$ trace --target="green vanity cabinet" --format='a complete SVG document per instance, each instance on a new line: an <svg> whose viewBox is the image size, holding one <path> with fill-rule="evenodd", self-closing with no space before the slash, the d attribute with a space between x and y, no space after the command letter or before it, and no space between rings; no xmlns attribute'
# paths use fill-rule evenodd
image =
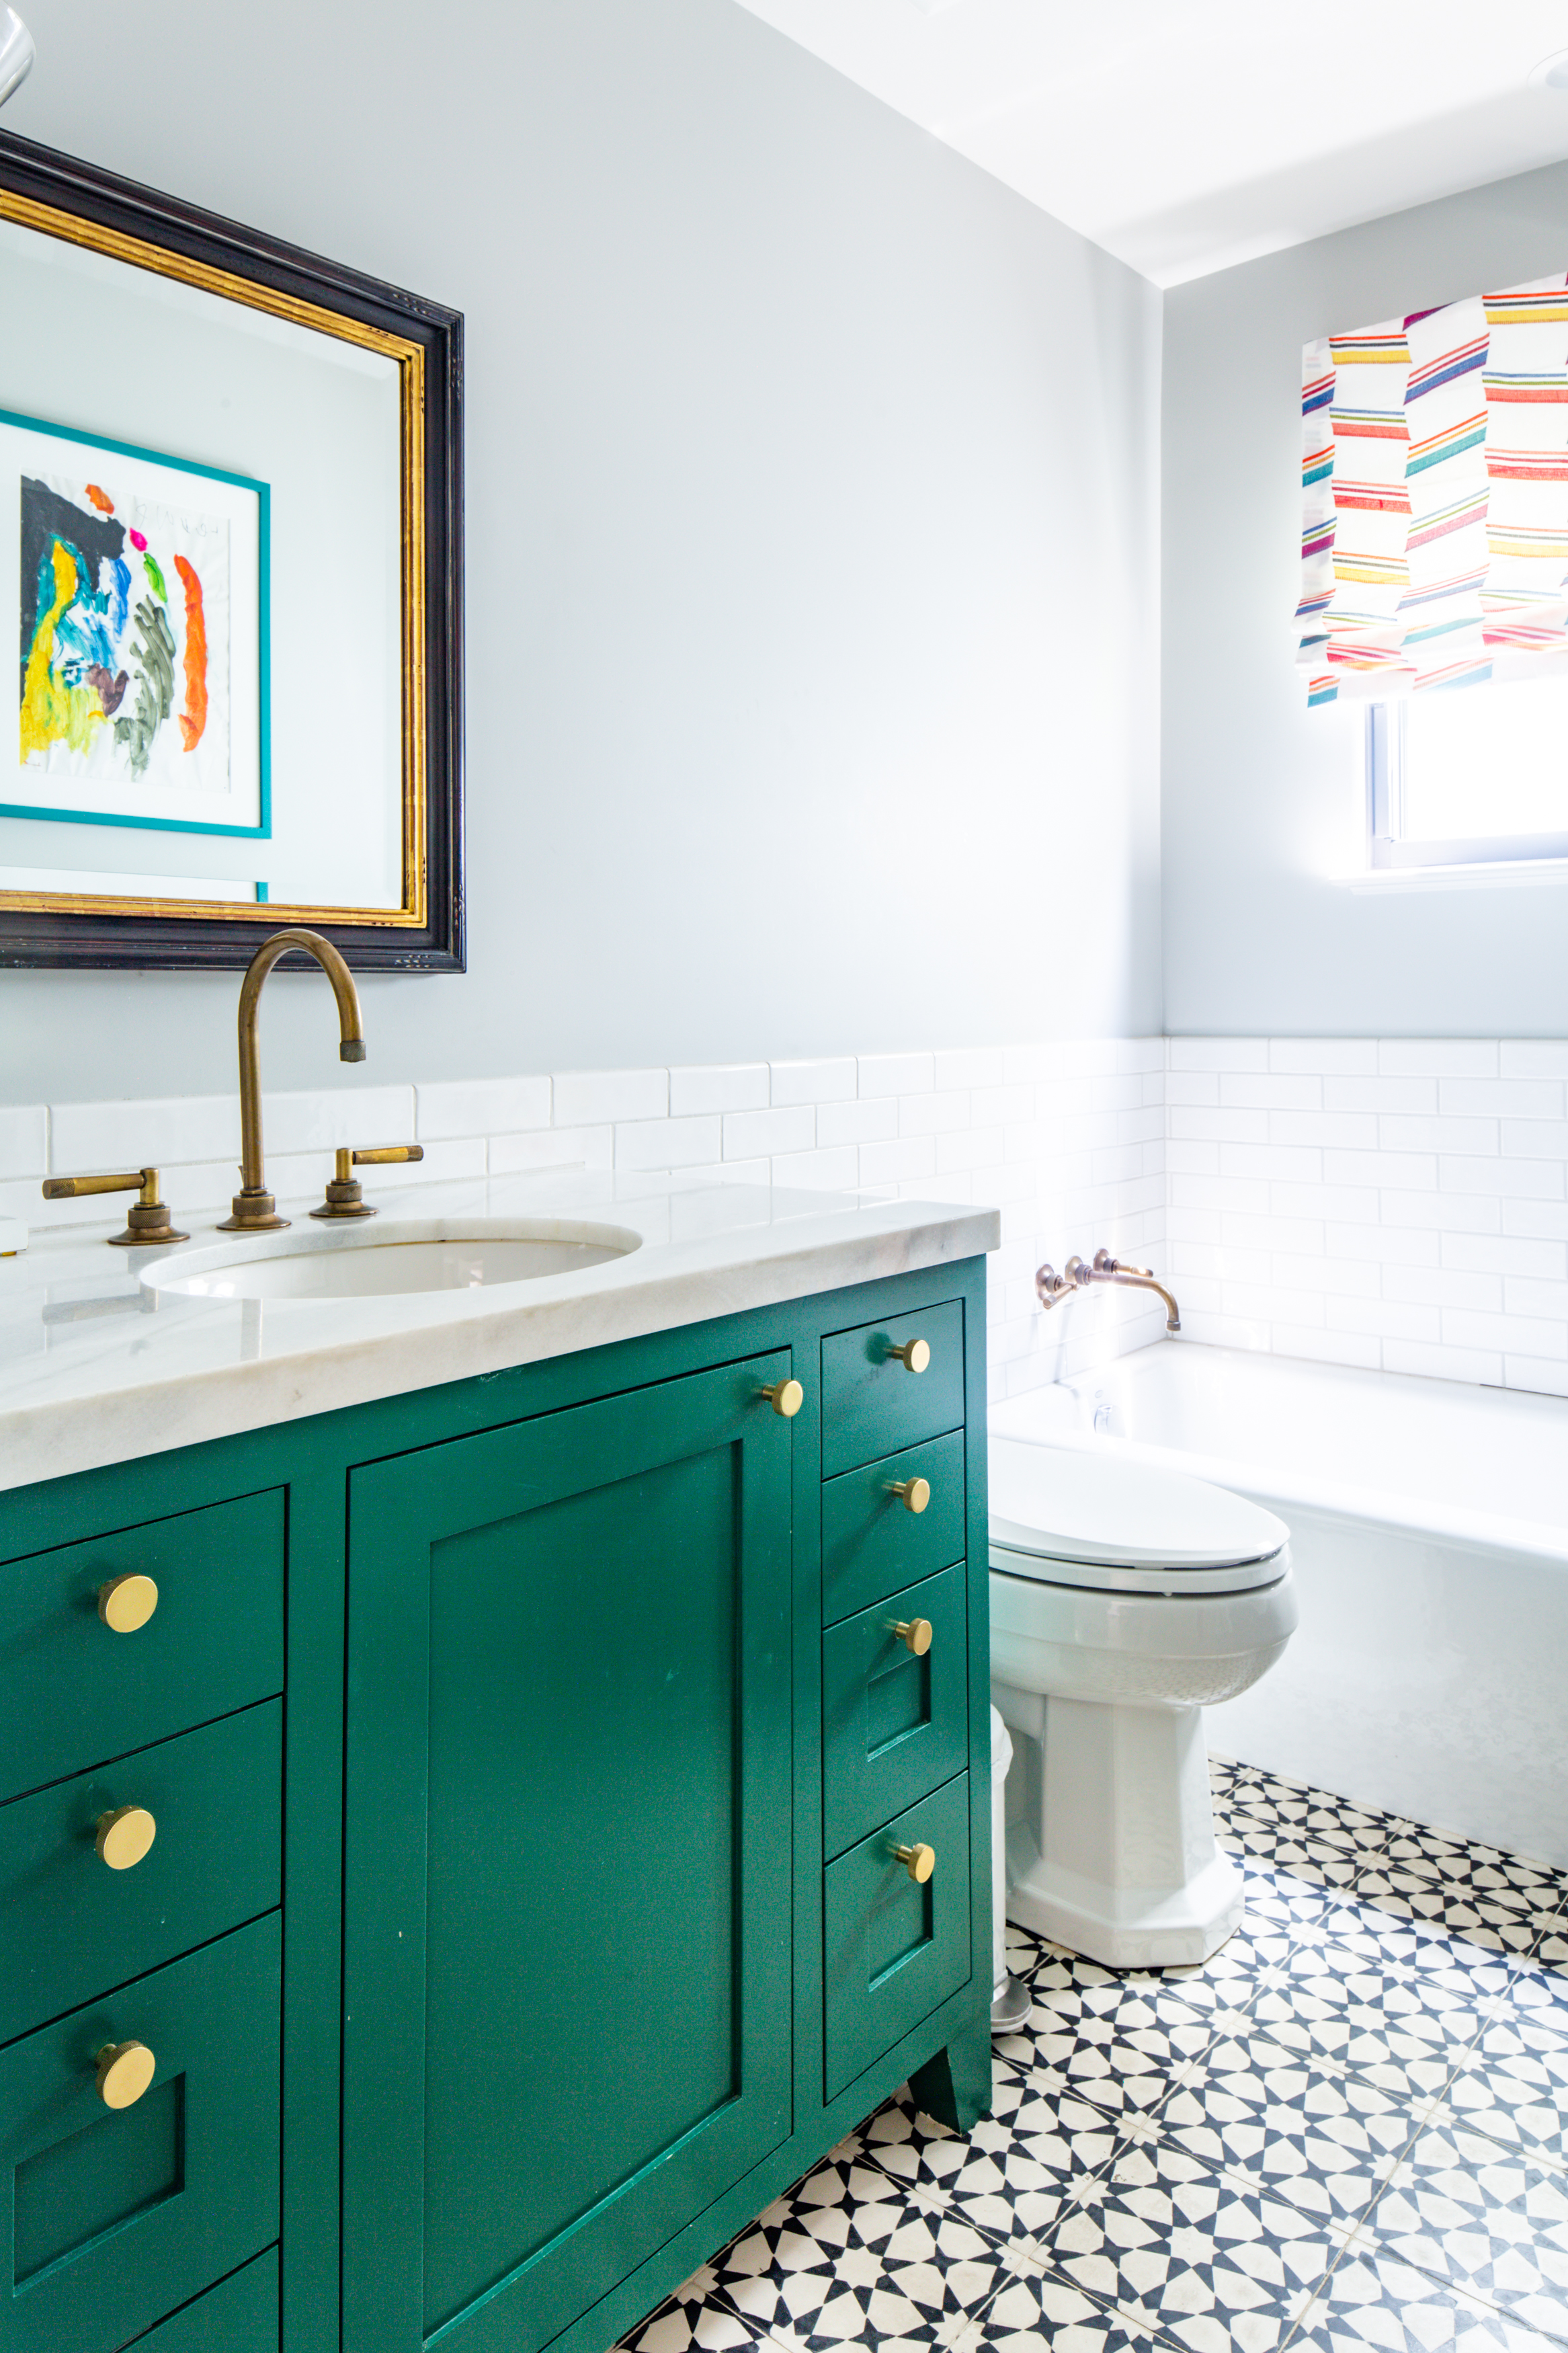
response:
<svg viewBox="0 0 1568 2353"><path fill-rule="evenodd" d="M908 2077L933 2113L965 2125L988 2105L990 1969L984 1261L968 1259L0 1494L0 2353L600 2353ZM156 1585L153 1614L118 1632L100 1596L127 1575ZM106 2105L122 2043L147 2087ZM129 1809L143 1826L121 1851L105 1841Z"/></svg>

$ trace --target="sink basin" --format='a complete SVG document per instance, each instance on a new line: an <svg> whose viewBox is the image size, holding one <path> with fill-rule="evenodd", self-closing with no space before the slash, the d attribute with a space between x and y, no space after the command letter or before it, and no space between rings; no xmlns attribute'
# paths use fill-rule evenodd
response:
<svg viewBox="0 0 1568 2353"><path fill-rule="evenodd" d="M213 1299L342 1300L490 1288L585 1270L624 1256L639 1247L640 1236L625 1229L563 1221L510 1222L504 1227L426 1223L389 1230L306 1230L159 1261L142 1271L142 1287L163 1295Z"/></svg>

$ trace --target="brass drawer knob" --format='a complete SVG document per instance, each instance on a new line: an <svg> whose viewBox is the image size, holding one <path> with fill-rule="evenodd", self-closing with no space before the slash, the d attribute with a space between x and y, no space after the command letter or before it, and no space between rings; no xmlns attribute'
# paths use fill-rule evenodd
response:
<svg viewBox="0 0 1568 2353"><path fill-rule="evenodd" d="M931 1651L933 1636L933 1629L930 1620L918 1617L915 1620L897 1622L890 1628L894 1636L902 1641L912 1655L921 1658Z"/></svg>
<svg viewBox="0 0 1568 2353"><path fill-rule="evenodd" d="M930 1482L922 1477L916 1477L905 1482L889 1483L889 1493L899 1498L909 1511L917 1514L923 1513L928 1507L931 1498Z"/></svg>
<svg viewBox="0 0 1568 2353"><path fill-rule="evenodd" d="M782 1382L762 1388L759 1394L770 1402L775 1413L784 1418L792 1418L799 1412L804 1403L804 1389L799 1380L795 1378L787 1378Z"/></svg>
<svg viewBox="0 0 1568 2353"><path fill-rule="evenodd" d="M95 1828L95 1845L98 1855L110 1870L125 1871L140 1863L153 1845L156 1834L155 1818L146 1809L132 1804L104 1812L98 1819Z"/></svg>
<svg viewBox="0 0 1568 2353"><path fill-rule="evenodd" d="M154 2076L156 2063L153 2052L136 2040L103 2046L96 2055L96 2084L100 2098L110 2109L123 2109L134 2105L147 2091Z"/></svg>
<svg viewBox="0 0 1568 2353"><path fill-rule="evenodd" d="M911 1373L920 1374L928 1368L931 1359L930 1345L922 1338L917 1338L900 1345L889 1345L889 1357L901 1362Z"/></svg>
<svg viewBox="0 0 1568 2353"><path fill-rule="evenodd" d="M98 1612L102 1621L117 1633L132 1633L144 1626L153 1616L158 1605L158 1589L153 1578L140 1573L130 1573L107 1580L98 1590Z"/></svg>
<svg viewBox="0 0 1568 2353"><path fill-rule="evenodd" d="M911 1880L920 1885L929 1882L933 1873L936 1858L933 1849L929 1844L916 1843L912 1845L900 1845L892 1850L893 1858L905 1866Z"/></svg>

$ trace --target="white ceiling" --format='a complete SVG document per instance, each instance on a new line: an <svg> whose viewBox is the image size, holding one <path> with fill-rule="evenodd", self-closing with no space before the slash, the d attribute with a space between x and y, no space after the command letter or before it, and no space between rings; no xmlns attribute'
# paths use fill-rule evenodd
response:
<svg viewBox="0 0 1568 2353"><path fill-rule="evenodd" d="M1434 197L1568 156L1568 92L1529 85L1531 69L1568 44L1568 0L1373 0L1339 11L1261 0L1121 0L1088 8L1057 0L742 0L742 5L1031 200L1165 286Z"/></svg>

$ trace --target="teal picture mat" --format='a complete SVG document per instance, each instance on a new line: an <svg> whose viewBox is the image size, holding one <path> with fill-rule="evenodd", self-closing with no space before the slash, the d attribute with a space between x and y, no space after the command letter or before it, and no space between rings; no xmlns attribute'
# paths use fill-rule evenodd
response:
<svg viewBox="0 0 1568 2353"><path fill-rule="evenodd" d="M125 456L253 492L258 498L258 596L259 824L245 826L34 807L0 801L0 816L59 823L112 826L146 830L260 839L271 839L270 752L270 641L269 620L270 564L269 533L270 485L248 477L0 408L0 424L43 434L119 456Z"/></svg>

